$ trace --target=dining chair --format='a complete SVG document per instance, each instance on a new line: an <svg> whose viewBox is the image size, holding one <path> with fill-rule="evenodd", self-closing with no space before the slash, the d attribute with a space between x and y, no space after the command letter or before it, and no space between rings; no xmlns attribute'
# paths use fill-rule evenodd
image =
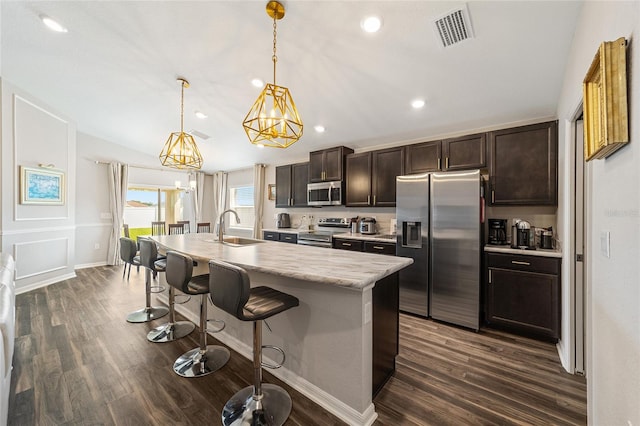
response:
<svg viewBox="0 0 640 426"><path fill-rule="evenodd" d="M130 238L129 225L127 224L123 224L123 236L127 238Z"/></svg>
<svg viewBox="0 0 640 426"><path fill-rule="evenodd" d="M183 224L184 228L184 233L190 233L190 221L186 220L182 221L178 221L175 223L179 224Z"/></svg>
<svg viewBox="0 0 640 426"><path fill-rule="evenodd" d="M169 224L168 227L169 235L183 234L185 233L185 229L184 224L180 223L175 223L177 224Z"/></svg>
<svg viewBox="0 0 640 426"><path fill-rule="evenodd" d="M166 233L165 222L163 221L153 221L152 224L152 228L151 233L153 236L158 235L165 235Z"/></svg>
<svg viewBox="0 0 640 426"><path fill-rule="evenodd" d="M209 233L210 231L210 223L208 222L204 223L197 223L197 233Z"/></svg>

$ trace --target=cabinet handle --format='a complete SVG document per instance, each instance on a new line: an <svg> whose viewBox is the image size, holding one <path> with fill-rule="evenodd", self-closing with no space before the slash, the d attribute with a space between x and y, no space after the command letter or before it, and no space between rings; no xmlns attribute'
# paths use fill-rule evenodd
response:
<svg viewBox="0 0 640 426"><path fill-rule="evenodd" d="M445 160L445 169L448 169L449 167L449 157L446 157Z"/></svg>
<svg viewBox="0 0 640 426"><path fill-rule="evenodd" d="M380 250L384 250L384 247L380 246L373 246L374 249Z"/></svg>
<svg viewBox="0 0 640 426"><path fill-rule="evenodd" d="M376 195L374 195L373 198L373 205L376 205Z"/></svg>
<svg viewBox="0 0 640 426"><path fill-rule="evenodd" d="M438 158L437 163L437 169L440 170L441 168L441 158Z"/></svg>
<svg viewBox="0 0 640 426"><path fill-rule="evenodd" d="M492 271L490 268L488 272L489 274L488 279L488 283L491 284L492 282Z"/></svg>
<svg viewBox="0 0 640 426"><path fill-rule="evenodd" d="M368 195L367 198L367 205L370 205L370 195Z"/></svg>
<svg viewBox="0 0 640 426"><path fill-rule="evenodd" d="M530 266L530 263L529 262L519 261L512 260L511 262L512 264L523 265Z"/></svg>
<svg viewBox="0 0 640 426"><path fill-rule="evenodd" d="M343 241L342 246L349 246L350 248L351 244L349 243L344 243Z"/></svg>
<svg viewBox="0 0 640 426"><path fill-rule="evenodd" d="M495 203L495 193L493 189L491 192L491 202L494 203Z"/></svg>

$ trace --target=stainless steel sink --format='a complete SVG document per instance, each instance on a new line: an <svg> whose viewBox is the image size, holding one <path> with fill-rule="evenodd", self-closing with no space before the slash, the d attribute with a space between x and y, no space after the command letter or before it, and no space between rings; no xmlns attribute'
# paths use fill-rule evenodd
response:
<svg viewBox="0 0 640 426"><path fill-rule="evenodd" d="M251 245L265 242L262 240L248 238L232 236L225 236L227 237L223 237L223 243L228 245L235 246L240 246Z"/></svg>

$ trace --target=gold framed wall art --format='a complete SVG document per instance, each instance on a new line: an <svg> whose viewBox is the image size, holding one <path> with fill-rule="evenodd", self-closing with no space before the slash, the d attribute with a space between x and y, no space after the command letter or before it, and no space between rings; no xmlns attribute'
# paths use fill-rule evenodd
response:
<svg viewBox="0 0 640 426"><path fill-rule="evenodd" d="M601 43L593 61L583 81L584 140L585 161L605 158L629 142L628 125L627 97L626 52L626 40L622 37L614 41Z"/></svg>

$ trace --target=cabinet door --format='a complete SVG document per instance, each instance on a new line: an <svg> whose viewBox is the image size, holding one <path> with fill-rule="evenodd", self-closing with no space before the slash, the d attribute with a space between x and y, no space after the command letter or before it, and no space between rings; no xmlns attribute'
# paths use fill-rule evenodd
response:
<svg viewBox="0 0 640 426"><path fill-rule="evenodd" d="M491 324L501 325L516 331L554 339L559 339L560 319L559 290L558 276L554 275L493 268L489 268L489 275L487 297L487 321Z"/></svg>
<svg viewBox="0 0 640 426"><path fill-rule="evenodd" d="M371 181L372 159L371 151L366 153L351 154L346 157L346 206L371 206Z"/></svg>
<svg viewBox="0 0 640 426"><path fill-rule="evenodd" d="M448 139L442 141L442 146L444 161L443 170L460 170L480 168L486 167L487 164L486 159L486 136L483 132L482 134L471 135L457 138Z"/></svg>
<svg viewBox="0 0 640 426"><path fill-rule="evenodd" d="M372 192L373 196L372 205L382 207L392 207L396 206L396 177L403 175L404 148L400 147L381 150L372 152L372 172L371 176L372 182Z"/></svg>
<svg viewBox="0 0 640 426"><path fill-rule="evenodd" d="M407 174L412 174L436 171L440 170L441 166L441 141L433 141L417 144L405 146L405 168L404 172Z"/></svg>
<svg viewBox="0 0 640 426"><path fill-rule="evenodd" d="M343 179L343 152L341 147L334 148L325 150L324 163L324 169L325 173L324 178L325 181L335 181Z"/></svg>
<svg viewBox="0 0 640 426"><path fill-rule="evenodd" d="M279 234L278 232L268 231L263 231L263 239L266 240L275 241L279 241Z"/></svg>
<svg viewBox="0 0 640 426"><path fill-rule="evenodd" d="M359 240L349 239L345 239L335 238L333 241L333 248L338 249L353 251L363 251L363 242Z"/></svg>
<svg viewBox="0 0 640 426"><path fill-rule="evenodd" d="M491 192L491 203L495 205L557 205L557 121L502 130L489 133Z"/></svg>
<svg viewBox="0 0 640 426"><path fill-rule="evenodd" d="M309 182L319 182L323 181L324 171L324 151L317 151L309 153Z"/></svg>
<svg viewBox="0 0 640 426"><path fill-rule="evenodd" d="M291 203L291 194L292 182L291 165L282 166L276 167L276 207L282 208L285 207L289 207Z"/></svg>
<svg viewBox="0 0 640 426"><path fill-rule="evenodd" d="M307 189L309 169L309 162L305 163L300 163L291 165L292 185L291 196L292 200L291 205L293 207L300 207L307 206Z"/></svg>

